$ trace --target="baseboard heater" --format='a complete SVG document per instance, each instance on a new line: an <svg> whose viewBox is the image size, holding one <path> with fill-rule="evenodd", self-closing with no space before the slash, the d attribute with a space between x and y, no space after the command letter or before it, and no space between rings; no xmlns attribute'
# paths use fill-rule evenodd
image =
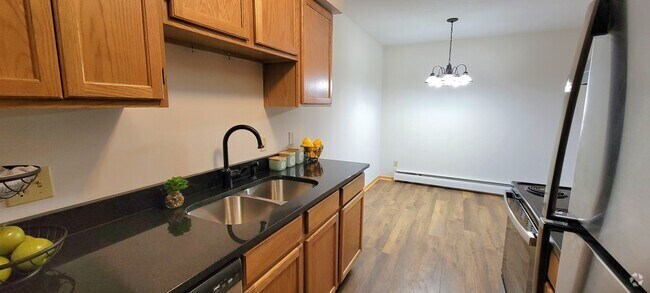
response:
<svg viewBox="0 0 650 293"><path fill-rule="evenodd" d="M394 178L396 181L400 181L416 183L428 185L460 189L468 190L486 193L499 194L499 195L512 188L512 184L480 180L462 178L436 175L402 170L396 170L394 173Z"/></svg>

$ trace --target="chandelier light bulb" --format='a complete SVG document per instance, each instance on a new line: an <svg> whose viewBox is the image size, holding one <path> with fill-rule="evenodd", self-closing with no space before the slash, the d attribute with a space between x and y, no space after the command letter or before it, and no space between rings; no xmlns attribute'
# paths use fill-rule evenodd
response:
<svg viewBox="0 0 650 293"><path fill-rule="evenodd" d="M450 83L454 80L454 76L451 74L445 74L442 78L442 82L446 85L452 84Z"/></svg>
<svg viewBox="0 0 650 293"><path fill-rule="evenodd" d="M465 72L460 78L465 84L468 84L472 82L473 81L469 74L467 73L469 72Z"/></svg>
<svg viewBox="0 0 650 293"><path fill-rule="evenodd" d="M425 81L428 85L433 86L433 84L437 78L433 73L425 80L427 81Z"/></svg>
<svg viewBox="0 0 650 293"><path fill-rule="evenodd" d="M474 81L469 75L467 71L467 66L463 64L460 64L454 67L451 63L451 58L453 39L453 25L459 18L450 18L446 21L451 23L449 52L448 64L445 66L435 66L432 71L431 75L424 81L430 86L434 86L438 88L442 86L451 86L456 87L468 85ZM464 71L463 75L459 75L459 69L460 65ZM440 69L437 72L436 69Z"/></svg>

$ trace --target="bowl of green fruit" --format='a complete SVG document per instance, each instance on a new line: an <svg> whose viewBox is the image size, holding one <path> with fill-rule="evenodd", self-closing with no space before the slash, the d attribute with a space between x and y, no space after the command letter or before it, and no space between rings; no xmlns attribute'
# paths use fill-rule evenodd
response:
<svg viewBox="0 0 650 293"><path fill-rule="evenodd" d="M54 256L61 248L68 232L65 228L56 226L38 226L21 228L17 226L4 226L0 228L0 288L17 283L37 274Z"/></svg>

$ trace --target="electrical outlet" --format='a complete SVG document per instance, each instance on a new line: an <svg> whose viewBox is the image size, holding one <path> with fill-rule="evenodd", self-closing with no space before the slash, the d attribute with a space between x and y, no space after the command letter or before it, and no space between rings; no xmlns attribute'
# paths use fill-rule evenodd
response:
<svg viewBox="0 0 650 293"><path fill-rule="evenodd" d="M290 131L288 135L289 135L289 145L294 145L294 132Z"/></svg>
<svg viewBox="0 0 650 293"><path fill-rule="evenodd" d="M262 137L262 142L264 146L261 150L260 148L260 152L266 152L267 148L267 139L266 137Z"/></svg>
<svg viewBox="0 0 650 293"><path fill-rule="evenodd" d="M398 161L394 161L394 168L397 168L398 166Z"/></svg>
<svg viewBox="0 0 650 293"><path fill-rule="evenodd" d="M51 176L50 167L48 166L41 167L41 172L37 176L33 183L23 192L9 199L5 200L7 207L11 207L31 202L53 197L54 195L53 186Z"/></svg>

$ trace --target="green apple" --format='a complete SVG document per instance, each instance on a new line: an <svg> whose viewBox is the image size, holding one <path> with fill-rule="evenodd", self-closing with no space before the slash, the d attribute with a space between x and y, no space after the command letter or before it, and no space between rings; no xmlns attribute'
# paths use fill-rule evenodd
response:
<svg viewBox="0 0 650 293"><path fill-rule="evenodd" d="M24 258L37 253L46 249L54 244L49 240L44 238L31 238L24 241L15 249L11 255L11 260L14 261ZM48 255L45 253L29 261L27 261L17 264L16 267L20 270L28 272L34 271L47 262L49 259Z"/></svg>
<svg viewBox="0 0 650 293"><path fill-rule="evenodd" d="M12 271L11 272L11 267L1 270L0 271L0 283L4 283L10 276ZM0 266L5 264L9 263L9 259L8 259L4 257L0 256Z"/></svg>
<svg viewBox="0 0 650 293"><path fill-rule="evenodd" d="M23 242L25 238L25 234L23 230L19 227L15 226L7 226L0 228L0 255L7 255L13 251L19 244Z"/></svg>

